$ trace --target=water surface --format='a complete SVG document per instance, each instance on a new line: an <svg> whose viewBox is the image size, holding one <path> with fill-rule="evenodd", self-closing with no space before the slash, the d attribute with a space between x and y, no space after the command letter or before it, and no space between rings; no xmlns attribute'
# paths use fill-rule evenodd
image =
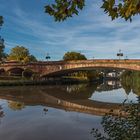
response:
<svg viewBox="0 0 140 140"><path fill-rule="evenodd" d="M42 86L12 87L0 87L0 104L1 108L0 123L0 138L3 140L67 140L92 140L94 139L91 133L92 128L97 128L103 131L103 129L100 123L103 115L106 111L110 110L111 107L116 110L118 109L118 104L123 102L126 98L128 102L129 101L133 100L133 102L137 103L139 94L132 91L128 94L126 94L126 90L121 86L120 82L112 83L110 81L103 84L90 84L68 85Z"/></svg>

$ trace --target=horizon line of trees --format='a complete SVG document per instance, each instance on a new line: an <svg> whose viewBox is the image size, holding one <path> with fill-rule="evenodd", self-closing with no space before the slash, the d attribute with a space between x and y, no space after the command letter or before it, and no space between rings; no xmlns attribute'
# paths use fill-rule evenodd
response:
<svg viewBox="0 0 140 140"><path fill-rule="evenodd" d="M14 47L11 49L9 54L5 53L4 50L0 49L0 54L4 54L2 55L0 55L0 60L3 61L17 61L26 63L29 62L37 62L37 59L34 55L30 54L29 50L25 47L21 46L17 46L15 47Z"/></svg>
<svg viewBox="0 0 140 140"><path fill-rule="evenodd" d="M0 49L0 53L4 55L1 55L0 57L1 62L3 60L11 61L12 60L23 62L36 62L38 61L36 57L34 55L30 54L29 49L23 46L16 46L11 49L9 54L4 53L4 49ZM70 53L69 51L65 53L62 59L62 60L66 61L79 60L87 60L87 59L85 55L75 51L71 51ZM4 44L4 41L3 42Z"/></svg>

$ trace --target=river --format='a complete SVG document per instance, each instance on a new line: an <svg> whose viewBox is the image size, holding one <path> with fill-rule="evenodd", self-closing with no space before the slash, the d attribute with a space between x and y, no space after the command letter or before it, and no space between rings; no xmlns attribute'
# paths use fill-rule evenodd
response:
<svg viewBox="0 0 140 140"><path fill-rule="evenodd" d="M101 124L102 116L111 109L118 110L118 105L124 101L128 102L132 101L137 104L139 101L140 92L136 93L132 88L128 94L126 86L122 87L120 81L106 81L101 84L94 83L88 84L68 85L30 86L0 87L0 140L95 140L91 132L92 128L98 128L102 133L103 129Z"/></svg>

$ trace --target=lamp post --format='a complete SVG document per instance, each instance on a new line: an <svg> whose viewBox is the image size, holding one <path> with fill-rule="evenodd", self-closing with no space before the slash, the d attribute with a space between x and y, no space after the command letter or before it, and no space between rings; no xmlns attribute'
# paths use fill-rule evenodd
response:
<svg viewBox="0 0 140 140"><path fill-rule="evenodd" d="M127 57L126 55L125 60L128 60L128 56Z"/></svg>
<svg viewBox="0 0 140 140"><path fill-rule="evenodd" d="M123 54L120 49L118 54L117 52L117 56L119 57L119 61L123 55Z"/></svg>
<svg viewBox="0 0 140 140"><path fill-rule="evenodd" d="M48 52L46 56L47 61L51 58Z"/></svg>

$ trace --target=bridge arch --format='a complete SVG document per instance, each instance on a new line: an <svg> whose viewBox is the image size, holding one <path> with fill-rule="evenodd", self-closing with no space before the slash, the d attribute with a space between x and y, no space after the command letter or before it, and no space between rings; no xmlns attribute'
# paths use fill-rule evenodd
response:
<svg viewBox="0 0 140 140"><path fill-rule="evenodd" d="M27 68L23 70L25 71L22 72L22 76L30 79L33 75L34 73L35 72L31 69Z"/></svg>
<svg viewBox="0 0 140 140"><path fill-rule="evenodd" d="M13 76L22 76L22 72L24 71L24 68L18 67L14 67L12 68L11 68L6 71L8 74L8 75Z"/></svg>
<svg viewBox="0 0 140 140"><path fill-rule="evenodd" d="M3 68L1 68L0 71L0 75L4 74L5 73L5 69Z"/></svg>
<svg viewBox="0 0 140 140"><path fill-rule="evenodd" d="M116 71L125 70L132 70L130 69L123 68L113 67L103 67L97 66L99 67L94 66L92 67L85 67L71 68L64 69L53 71L48 73L47 71L42 74L41 77L58 77L56 76L60 77L58 76L64 76L66 74L72 73L80 71L91 71L102 70L100 71L107 70L113 70L111 71L116 70Z"/></svg>
<svg viewBox="0 0 140 140"><path fill-rule="evenodd" d="M38 77L46 76L57 75L64 74L64 73L73 71L89 69L118 69L131 70L140 71L140 60L133 59L131 60L124 60L100 59L95 59L93 60L89 60L65 61L55 61L43 62L29 63L25 64L17 63L5 63L0 65L0 68L4 68L7 72L7 69L16 67L20 67L24 69L26 68L30 68L31 69L36 73L38 74Z"/></svg>

